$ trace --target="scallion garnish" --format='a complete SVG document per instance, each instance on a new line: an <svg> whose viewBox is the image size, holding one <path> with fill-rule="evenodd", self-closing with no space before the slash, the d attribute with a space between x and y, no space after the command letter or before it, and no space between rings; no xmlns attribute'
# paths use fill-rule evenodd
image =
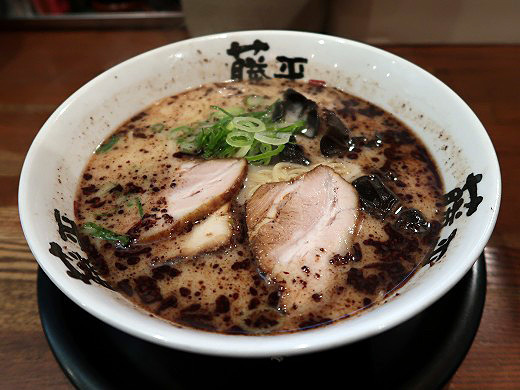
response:
<svg viewBox="0 0 520 390"><path fill-rule="evenodd" d="M294 124L283 127L278 128L276 131L279 132L288 133L292 133L296 131L302 130L305 126L305 121L301 120L294 123Z"/></svg>
<svg viewBox="0 0 520 390"><path fill-rule="evenodd" d="M244 157L246 156L251 148L250 144L249 146L246 146L239 148L237 152L235 153L233 157L239 158Z"/></svg>
<svg viewBox="0 0 520 390"><path fill-rule="evenodd" d="M235 117L234 116L234 115L222 108L221 107L212 105L211 108L219 111L223 113L227 116L231 118Z"/></svg>
<svg viewBox="0 0 520 390"><path fill-rule="evenodd" d="M242 148L243 147L250 146L253 142L254 138L252 134L244 131L236 130L229 133L226 138L226 142L230 145L234 147Z"/></svg>
<svg viewBox="0 0 520 390"><path fill-rule="evenodd" d="M130 236L118 234L114 232L92 222L88 222L81 226L82 232L91 236L92 237L99 238L113 243L120 246L125 247L130 243Z"/></svg>
<svg viewBox="0 0 520 390"><path fill-rule="evenodd" d="M263 160L268 159L269 159L283 151L285 145L279 145L278 147L273 150L267 151L263 153L252 156L246 156L245 158L250 162Z"/></svg>
<svg viewBox="0 0 520 390"><path fill-rule="evenodd" d="M275 132L271 132L265 131L266 132L255 133L253 138L263 143L271 145L282 145L288 143L292 133Z"/></svg>
<svg viewBox="0 0 520 390"><path fill-rule="evenodd" d="M119 140L119 136L115 135L113 135L109 140L104 143L103 143L96 148L95 152L96 154L105 153L109 151L118 141Z"/></svg>
<svg viewBox="0 0 520 390"><path fill-rule="evenodd" d="M179 127L170 129L168 132L168 137L170 138L174 138L178 140L180 137L193 133L193 129L187 126L181 126Z"/></svg>
<svg viewBox="0 0 520 390"><path fill-rule="evenodd" d="M139 214L142 219L144 215L143 207L140 198L137 197L136 199L136 203L138 211Z"/></svg>
<svg viewBox="0 0 520 390"><path fill-rule="evenodd" d="M287 123L280 121L273 121L272 116L274 104L261 111L243 113L243 108L230 108L226 109L216 106L211 106L218 114L213 113L208 121L190 126L181 126L169 131L169 137L175 139L182 152L195 155L200 155L204 158L244 157L253 163L266 165L270 163L271 159L282 151L292 135L304 129L306 125L304 121L298 121L294 123ZM260 104L260 100L245 101L247 105Z"/></svg>
<svg viewBox="0 0 520 390"><path fill-rule="evenodd" d="M266 130L266 126L264 122L260 119L248 116L240 116L238 117L234 117L231 122L237 129L249 132L261 132Z"/></svg>

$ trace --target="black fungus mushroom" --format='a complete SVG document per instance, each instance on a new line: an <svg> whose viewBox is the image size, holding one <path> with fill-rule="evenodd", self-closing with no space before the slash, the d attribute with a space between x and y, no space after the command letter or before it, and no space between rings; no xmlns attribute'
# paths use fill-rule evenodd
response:
<svg viewBox="0 0 520 390"><path fill-rule="evenodd" d="M289 143L285 144L285 148L282 151L278 156L280 161L293 163L308 166L311 162L306 156L303 149L300 145L296 144L296 140L294 136L292 136Z"/></svg>
<svg viewBox="0 0 520 390"><path fill-rule="evenodd" d="M367 141L365 145L367 147L373 149L382 147L384 142L383 141L382 137L380 134L376 134L374 138L372 139Z"/></svg>
<svg viewBox="0 0 520 390"><path fill-rule="evenodd" d="M299 120L305 120L306 124L306 128L300 133L303 135L310 138L314 138L318 132L320 124L320 119L318 113L318 105L313 101L307 98L302 94L290 88L283 93L283 100L275 103L271 117L274 123L284 118L289 123L298 121Z"/></svg>
<svg viewBox="0 0 520 390"><path fill-rule="evenodd" d="M314 138L317 134L320 126L320 120L318 112L318 107L316 103L308 101L313 104L308 104L308 109L306 118L306 122L307 126L302 132L302 134L310 138Z"/></svg>
<svg viewBox="0 0 520 390"><path fill-rule="evenodd" d="M283 103L281 100L277 100L273 106L273 109L271 117L272 121L275 122L280 121L285 115L285 108Z"/></svg>
<svg viewBox="0 0 520 390"><path fill-rule="evenodd" d="M349 150L349 130L333 111L324 109L323 114L325 133L320 142L320 149L322 154L327 157L343 154Z"/></svg>
<svg viewBox="0 0 520 390"><path fill-rule="evenodd" d="M385 219L399 202L398 198L391 190L386 187L381 179L378 175L374 174L372 175L362 176L352 182L352 184L357 190L363 210L369 214L379 219Z"/></svg>
<svg viewBox="0 0 520 390"><path fill-rule="evenodd" d="M283 97L283 101L286 112L293 112L298 117L302 116L306 108L308 100L304 95L298 92L291 88L289 88L284 92Z"/></svg>
<svg viewBox="0 0 520 390"><path fill-rule="evenodd" d="M399 212L398 217L395 223L395 227L402 232L418 234L423 234L427 233L430 229L430 224L419 210L412 208L408 209L405 209Z"/></svg>
<svg viewBox="0 0 520 390"><path fill-rule="evenodd" d="M362 150L360 149L367 144L368 140L366 137L361 136L359 137L351 137L348 142L349 146L348 150L350 151L354 151L358 152Z"/></svg>

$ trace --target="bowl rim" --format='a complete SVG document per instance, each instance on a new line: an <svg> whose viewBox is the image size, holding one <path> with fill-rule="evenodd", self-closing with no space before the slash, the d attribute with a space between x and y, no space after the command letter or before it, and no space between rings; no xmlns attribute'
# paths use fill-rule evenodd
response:
<svg viewBox="0 0 520 390"><path fill-rule="evenodd" d="M252 30L221 33L188 39L161 46L130 58L110 68L84 84L64 101L50 116L36 135L25 158L20 177L18 199L20 221L28 245L40 266L58 288L73 301L88 312L108 324L140 338L169 347L192 352L223 356L248 357L285 356L331 348L363 339L393 327L417 314L439 299L461 279L477 259L490 237L497 220L501 197L501 177L497 155L487 132L470 107L449 87L427 71L405 59L384 50L356 41L328 35L306 32L282 30ZM214 333L186 328L178 328L165 322L170 329L167 337L161 334L152 334L141 327L137 328L115 316L100 309L95 305L86 305L84 294L73 289L66 289L60 281L61 276L55 275L45 266L44 253L33 238L39 233L33 227L30 203L25 195L31 189L30 172L35 163L36 151L43 142L54 123L64 111L94 85L122 67L164 50L169 50L178 45L191 45L220 38L239 38L252 35L261 36L267 38L282 35L286 36L330 41L371 51L377 56L383 56L400 62L426 77L458 101L462 110L467 111L482 141L490 151L490 168L495 175L496 191L487 196L493 196L493 211L482 231L479 240L480 245L475 246L468 252L466 261L459 267L458 272L449 273L441 286L421 300L405 299L404 309L393 315L385 315L379 322L371 321L367 327L359 330L353 334L338 333L342 321L313 329L285 334L254 336L234 335Z"/></svg>

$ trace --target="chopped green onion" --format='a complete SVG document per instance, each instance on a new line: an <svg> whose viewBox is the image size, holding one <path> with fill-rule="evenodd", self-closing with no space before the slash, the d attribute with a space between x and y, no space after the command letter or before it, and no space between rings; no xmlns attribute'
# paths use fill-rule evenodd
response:
<svg viewBox="0 0 520 390"><path fill-rule="evenodd" d="M245 104L250 108L255 108L263 104L264 102L264 98L260 96L254 95L250 95L245 98Z"/></svg>
<svg viewBox="0 0 520 390"><path fill-rule="evenodd" d="M109 140L104 143L103 143L96 148L95 152L96 154L105 153L109 151L118 141L119 140L119 136L115 135L113 135Z"/></svg>
<svg viewBox="0 0 520 390"><path fill-rule="evenodd" d="M193 142L197 137L197 135L193 134L189 134L187 135L183 135L179 136L176 138L175 139L178 144L193 143Z"/></svg>
<svg viewBox="0 0 520 390"><path fill-rule="evenodd" d="M211 105L213 106L209 106L212 108L220 111L226 115L227 116L232 118L235 116L233 115L229 112L218 106Z"/></svg>
<svg viewBox="0 0 520 390"><path fill-rule="evenodd" d="M301 130L305 127L305 121L300 120L290 125L276 129L277 132L293 132Z"/></svg>
<svg viewBox="0 0 520 390"><path fill-rule="evenodd" d="M199 149L196 144L188 142L184 142L179 144L181 152L189 154L194 154L198 153Z"/></svg>
<svg viewBox="0 0 520 390"><path fill-rule="evenodd" d="M243 131L232 131L227 135L226 140L227 143L232 146L242 148L240 147L250 146L253 142L253 135L247 132Z"/></svg>
<svg viewBox="0 0 520 390"><path fill-rule="evenodd" d="M234 116L237 116L242 114L246 111L241 107L231 107L227 109L227 112Z"/></svg>
<svg viewBox="0 0 520 390"><path fill-rule="evenodd" d="M180 137L188 135L192 133L193 133L193 129L191 127L185 126L181 126L179 127L170 129L168 133L168 138L173 139L171 138L175 138L177 139ZM176 133L180 133L181 134L176 136L178 137L175 137Z"/></svg>
<svg viewBox="0 0 520 390"><path fill-rule="evenodd" d="M233 117L243 114L246 111L241 107L230 107L225 110L221 109L223 110L218 109L218 110L213 112L210 116L210 120L213 119L217 119L217 120L225 118L230 119ZM217 106L213 106L214 109ZM222 112L222 111L222 110L226 112Z"/></svg>
<svg viewBox="0 0 520 390"><path fill-rule="evenodd" d="M179 136L174 137L178 144L179 143L193 142L196 139L197 135L193 129L188 127L187 129L182 131Z"/></svg>
<svg viewBox="0 0 520 390"><path fill-rule="evenodd" d="M239 148L237 152L235 153L233 157L240 158L246 156L249 151L250 151L251 147L251 145L247 145L249 146L246 146Z"/></svg>
<svg viewBox="0 0 520 390"><path fill-rule="evenodd" d="M153 125L152 124L151 129L152 131L157 133L162 131L165 127L165 125L161 123L157 123Z"/></svg>
<svg viewBox="0 0 520 390"><path fill-rule="evenodd" d="M271 152L270 151L272 150L272 146L268 144L264 143L260 143L260 147L259 148L261 153Z"/></svg>
<svg viewBox="0 0 520 390"><path fill-rule="evenodd" d="M291 133L279 133L275 132L265 131L263 132L259 132L254 134L254 138L259 141L266 144L273 145L280 145L285 144L290 141Z"/></svg>
<svg viewBox="0 0 520 390"><path fill-rule="evenodd" d="M189 126L184 126L171 130L169 137L174 139L182 152L195 155L199 155L203 158L213 158L244 157L256 165L266 165L270 163L273 156L279 154L290 140L291 136L305 127L305 121L299 121L292 124L288 124L272 121L273 103L263 111L243 113L243 108L223 108L216 106L210 106L218 112L212 113L208 121ZM254 100L252 96L248 96L249 104L259 104L260 100Z"/></svg>
<svg viewBox="0 0 520 390"><path fill-rule="evenodd" d="M138 210L138 212L141 218L143 218L144 214L143 208L142 205L140 198L137 197L136 199L136 203Z"/></svg>
<svg viewBox="0 0 520 390"><path fill-rule="evenodd" d="M195 126L197 130L198 131L212 127L214 124L214 122L206 121L202 121L204 122L200 122Z"/></svg>
<svg viewBox="0 0 520 390"><path fill-rule="evenodd" d="M234 152L234 148L226 142L226 138L229 131L225 129L224 124L227 124L228 120L224 119L211 127L202 129L197 135L194 144L198 149L203 151L202 155L204 158L219 157L230 157Z"/></svg>
<svg viewBox="0 0 520 390"><path fill-rule="evenodd" d="M127 246L130 242L130 237L126 235L121 235L100 226L92 222L88 222L83 225L81 229L84 233L96 238L98 238L118 244L121 246Z"/></svg>
<svg viewBox="0 0 520 390"><path fill-rule="evenodd" d="M248 112L247 115L249 116L263 120L265 122L269 122L271 119L271 114L268 109L267 111L252 112Z"/></svg>
<svg viewBox="0 0 520 390"><path fill-rule="evenodd" d="M260 154L264 154L265 157L261 160L257 160L256 163L258 164L267 165L270 163L271 159L272 156L265 154L272 151L272 146L266 143L260 143L260 148L259 146L260 152Z"/></svg>
<svg viewBox="0 0 520 390"><path fill-rule="evenodd" d="M285 146L286 145L280 145L275 149L270 151L255 155L251 156L245 156L246 160L251 161L249 162L257 161L273 157L282 152Z"/></svg>
<svg viewBox="0 0 520 390"><path fill-rule="evenodd" d="M173 133L181 131L182 132L191 132L194 130L191 127L187 126L181 126L179 127L170 129L170 131L169 132L173 134Z"/></svg>
<svg viewBox="0 0 520 390"><path fill-rule="evenodd" d="M266 127L263 121L260 120L260 119L249 116L247 117L237 117L233 118L232 122L237 129L249 132L256 132L265 131Z"/></svg>

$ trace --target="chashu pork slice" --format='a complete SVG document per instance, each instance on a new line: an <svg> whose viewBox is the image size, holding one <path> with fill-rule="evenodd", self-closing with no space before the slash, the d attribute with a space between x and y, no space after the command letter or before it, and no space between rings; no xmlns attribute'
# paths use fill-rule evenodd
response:
<svg viewBox="0 0 520 390"><path fill-rule="evenodd" d="M358 203L358 196L355 188L328 166L319 166L291 181L264 184L257 189L246 205L246 220L251 248L262 270L281 286L280 307L286 311L299 313L308 312L319 302L324 304L333 297L335 284L341 284L338 267L329 262L334 255L345 255L351 247L356 226Z"/></svg>
<svg viewBox="0 0 520 390"><path fill-rule="evenodd" d="M217 210L237 195L247 174L247 163L245 159L216 159L212 160L191 160L184 163L171 175L175 185L156 192L147 199L143 219L127 232L140 243L147 243L167 238L191 228L192 224Z"/></svg>
<svg viewBox="0 0 520 390"><path fill-rule="evenodd" d="M232 238L234 233L234 221L231 209L231 204L228 202L216 211L194 225L190 231L155 243L153 248L154 258L151 264L153 267L161 265L179 258L192 257L217 250L225 246L230 244Z"/></svg>

